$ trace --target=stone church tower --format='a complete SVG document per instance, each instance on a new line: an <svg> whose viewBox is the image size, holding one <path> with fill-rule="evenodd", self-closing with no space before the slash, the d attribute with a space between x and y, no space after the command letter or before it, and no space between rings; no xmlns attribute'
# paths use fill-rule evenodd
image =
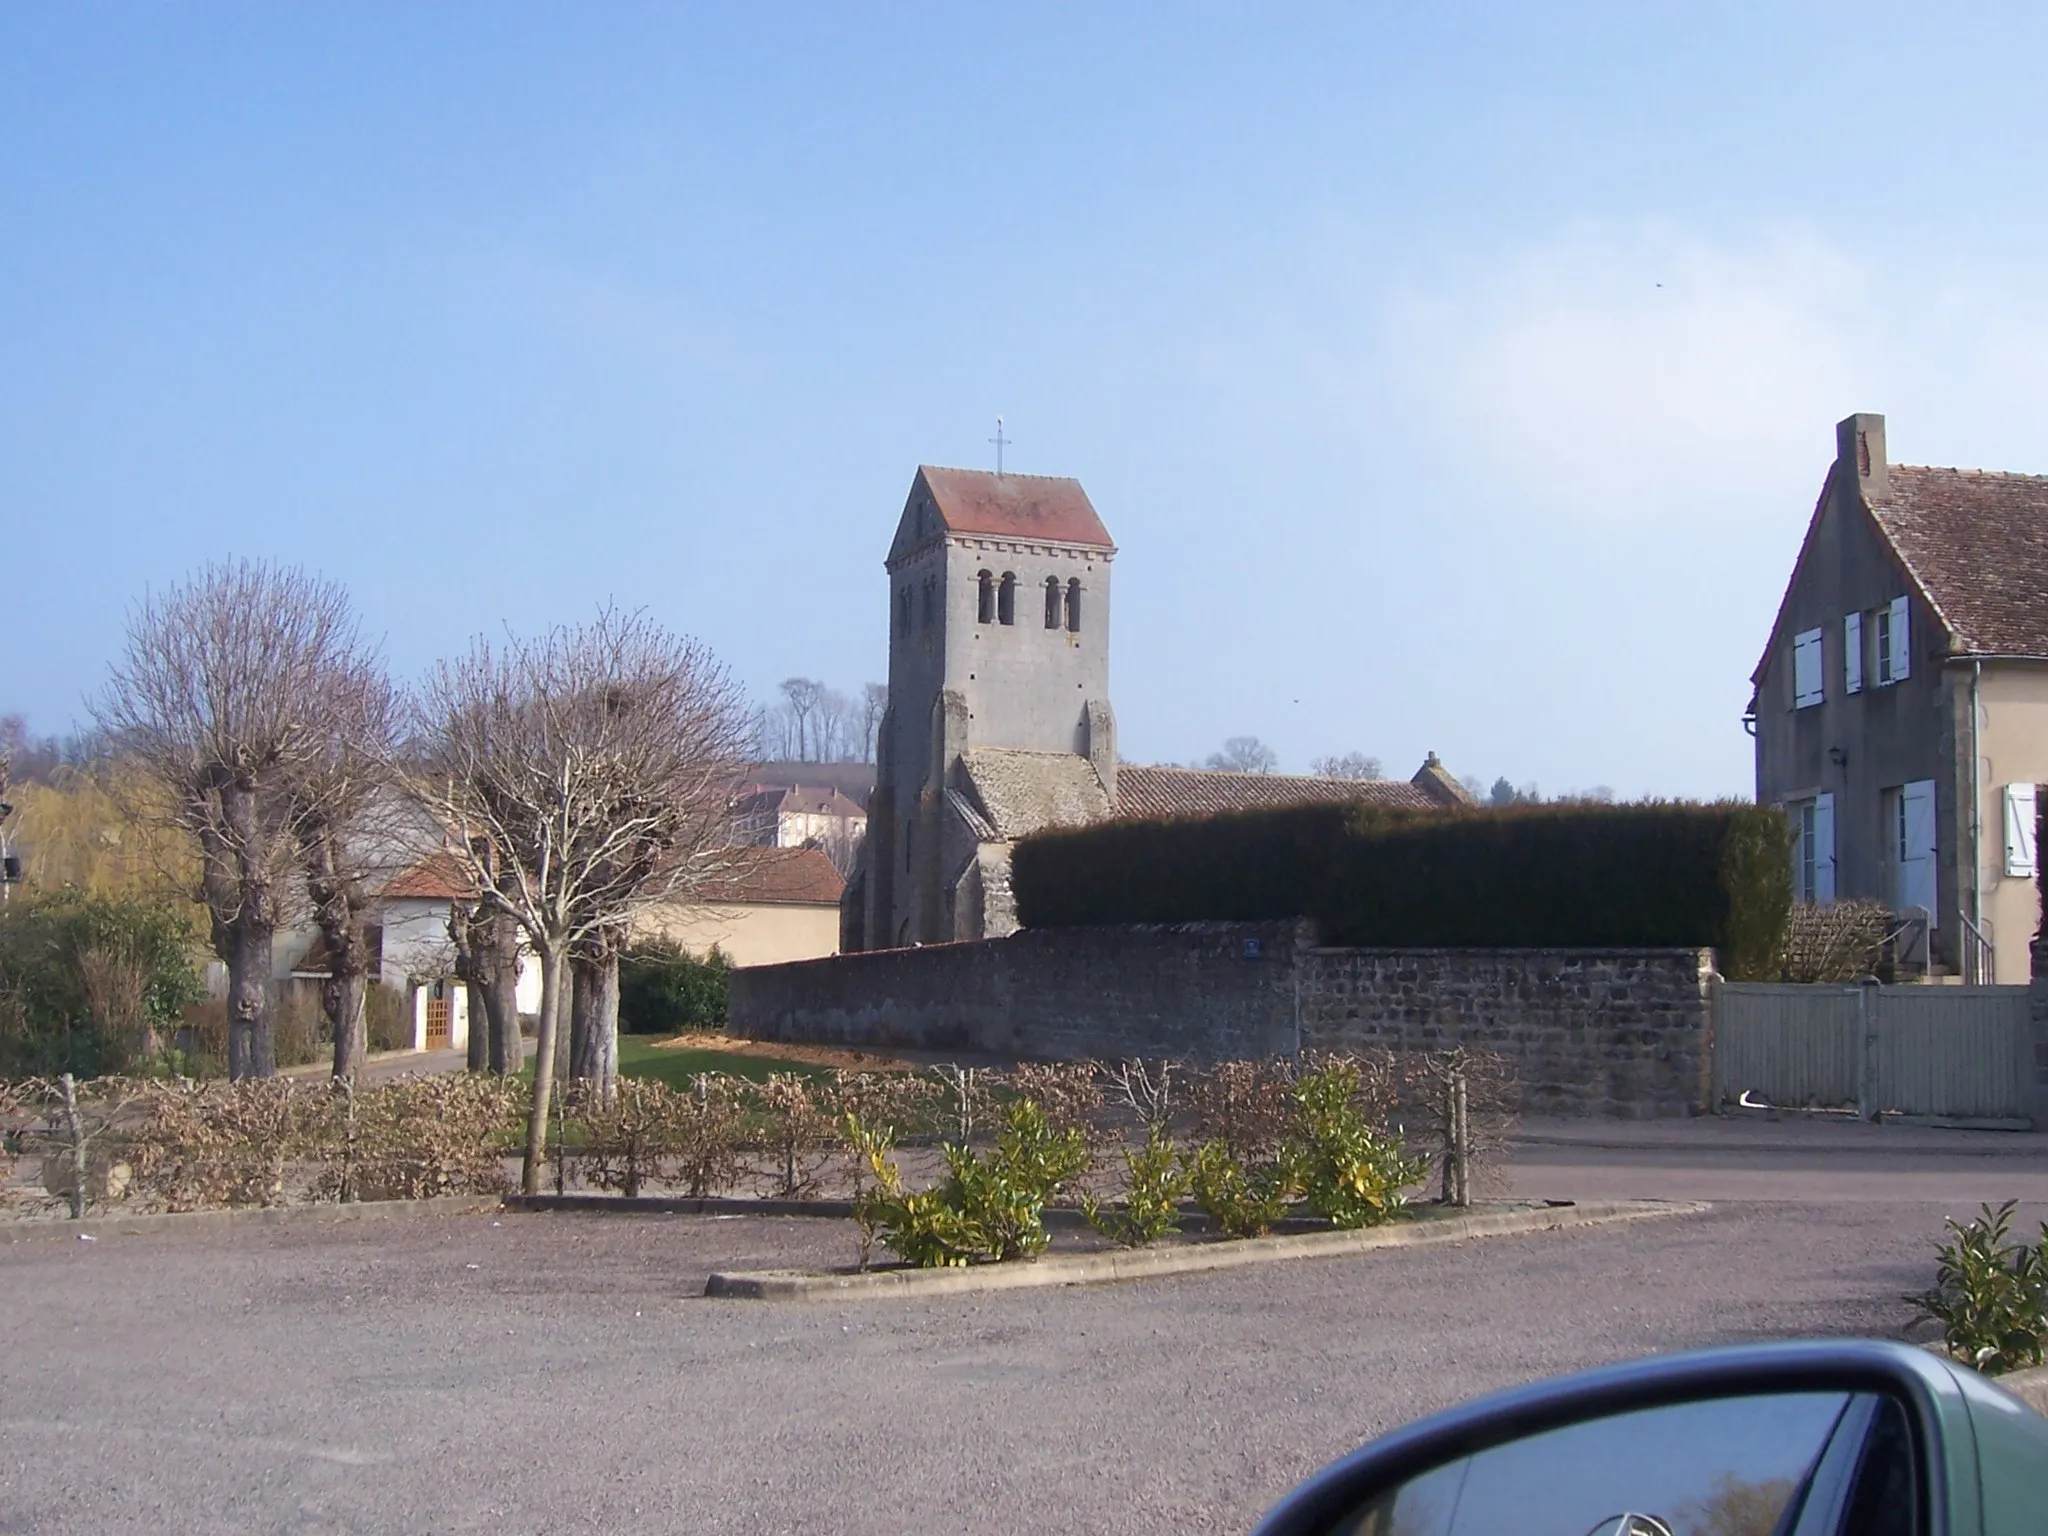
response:
<svg viewBox="0 0 2048 1536"><path fill-rule="evenodd" d="M1032 804L1068 823L1100 819L1115 801L1116 750L1108 689L1110 567L1116 549L1078 480L992 473L925 466L916 473L886 561L890 582L889 704L878 739L877 778L863 856L844 911L843 947L878 948L1008 933L1007 847L1025 829L1019 820Z"/></svg>
<svg viewBox="0 0 2048 1536"><path fill-rule="evenodd" d="M1017 928L1009 862L1016 841L1042 831L1114 818L1199 817L1305 803L1358 802L1428 811L1471 803L1471 798L1432 753L1410 781L1247 774L1119 763L1108 687L1111 539L1078 481L1069 479L922 467L913 481L888 557L890 646L889 702L877 743L877 774L864 843L841 906L841 949L858 950L1006 936Z"/></svg>

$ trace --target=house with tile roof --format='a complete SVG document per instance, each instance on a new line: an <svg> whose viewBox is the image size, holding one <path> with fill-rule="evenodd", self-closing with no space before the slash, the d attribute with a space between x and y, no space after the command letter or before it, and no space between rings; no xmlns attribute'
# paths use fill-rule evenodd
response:
<svg viewBox="0 0 2048 1536"><path fill-rule="evenodd" d="M1898 914L1904 950L1928 975L2015 984L2028 979L2030 942L2040 921L2035 815L2048 771L2048 476L1889 464L1882 415L1857 414L1838 423L1836 448L1763 654L1752 676L1757 799L1784 808L1793 828L1795 896L1804 901L1876 898Z"/></svg>
<svg viewBox="0 0 2048 1536"><path fill-rule="evenodd" d="M922 466L915 475L888 554L890 647L889 706L878 735L876 777L864 840L842 903L841 948L854 950L1005 936L1016 928L1008 865L1016 841L1041 831L1120 817L1201 816L1267 806L1350 800L1427 808L1469 803L1470 797L1433 755L1410 781L1356 780L1215 772L1120 763L1108 683L1111 572L1117 548L1078 480Z"/></svg>
<svg viewBox="0 0 2048 1536"><path fill-rule="evenodd" d="M753 845L730 849L724 868L688 901L657 904L634 915L634 937L658 935L671 939L693 954L704 955L715 947L736 967L825 957L839 950L841 900L846 883L826 851L816 846L778 847Z"/></svg>
<svg viewBox="0 0 2048 1536"><path fill-rule="evenodd" d="M786 785L749 785L733 802L734 835L739 841L760 846L821 849L839 870L850 870L867 827L866 809L833 786L797 783Z"/></svg>

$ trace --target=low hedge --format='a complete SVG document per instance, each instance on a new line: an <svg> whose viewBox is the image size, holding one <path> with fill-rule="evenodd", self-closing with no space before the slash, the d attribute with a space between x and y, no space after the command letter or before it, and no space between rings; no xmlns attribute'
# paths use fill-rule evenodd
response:
<svg viewBox="0 0 2048 1536"><path fill-rule="evenodd" d="M1731 979L1776 978L1792 906L1787 824L1777 811L1737 802L1533 806L1434 813L1321 805L1193 819L1111 823L1029 837L1014 852L1013 883L1020 923L1027 927L1308 917L1317 921L1325 943L1432 948L1615 947L1714 947Z"/></svg>

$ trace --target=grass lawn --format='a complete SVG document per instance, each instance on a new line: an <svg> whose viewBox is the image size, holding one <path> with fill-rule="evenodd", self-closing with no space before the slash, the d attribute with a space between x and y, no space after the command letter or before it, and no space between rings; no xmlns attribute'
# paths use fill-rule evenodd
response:
<svg viewBox="0 0 2048 1536"><path fill-rule="evenodd" d="M692 1076L707 1072L721 1072L759 1081L776 1072L823 1078L831 1076L829 1069L789 1060L706 1048L658 1048L651 1037L621 1033L619 1037L619 1069L622 1076L658 1079L673 1087L684 1087Z"/></svg>

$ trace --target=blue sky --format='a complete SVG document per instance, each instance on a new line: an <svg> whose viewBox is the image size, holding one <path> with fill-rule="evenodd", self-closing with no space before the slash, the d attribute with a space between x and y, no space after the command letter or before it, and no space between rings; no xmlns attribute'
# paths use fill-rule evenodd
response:
<svg viewBox="0 0 2048 1536"><path fill-rule="evenodd" d="M988 464L994 416L1006 415L1014 469L1080 476L1118 541L1112 681L1126 756L1188 761L1237 732L1262 735L1295 770L1326 751L1367 750L1405 774L1433 747L1459 773L1641 794L1747 793L1752 768L1738 716L1842 414L1885 411L1894 459L2048 472L2048 308L2038 281L2048 218L2048 13L2032 7L1556 6L69 6L0 9L0 554L9 604L0 705L60 731L105 671L131 597L225 554L302 563L344 581L402 677L476 633L581 618L611 599L706 639L757 694L796 672L851 690L883 674L887 595L880 562L916 463Z"/></svg>

